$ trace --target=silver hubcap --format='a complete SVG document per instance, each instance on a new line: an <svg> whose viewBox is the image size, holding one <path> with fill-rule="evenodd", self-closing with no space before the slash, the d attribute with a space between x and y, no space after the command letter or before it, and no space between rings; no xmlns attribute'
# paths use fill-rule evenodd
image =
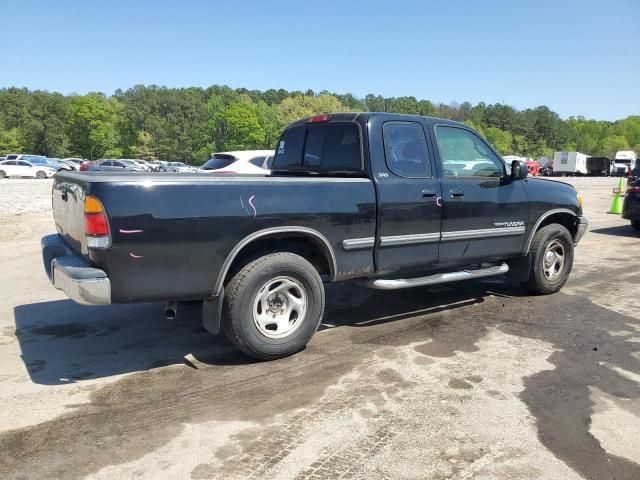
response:
<svg viewBox="0 0 640 480"><path fill-rule="evenodd" d="M289 276L282 276L267 281L259 290L254 302L253 313L254 322L260 333L269 338L281 338L290 335L303 323L307 306L307 293L301 283Z"/></svg>
<svg viewBox="0 0 640 480"><path fill-rule="evenodd" d="M556 239L550 242L545 251L543 261L543 268L545 277L551 281L556 281L563 271L565 260L565 249L563 243Z"/></svg>

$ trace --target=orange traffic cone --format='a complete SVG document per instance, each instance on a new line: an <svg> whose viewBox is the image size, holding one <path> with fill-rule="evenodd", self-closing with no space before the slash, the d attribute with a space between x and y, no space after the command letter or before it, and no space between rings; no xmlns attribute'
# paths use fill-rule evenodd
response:
<svg viewBox="0 0 640 480"><path fill-rule="evenodd" d="M618 187L613 189L614 196L612 204L609 213L616 214L622 214L622 203L621 196L623 193L624 184L623 183L623 178L620 178Z"/></svg>

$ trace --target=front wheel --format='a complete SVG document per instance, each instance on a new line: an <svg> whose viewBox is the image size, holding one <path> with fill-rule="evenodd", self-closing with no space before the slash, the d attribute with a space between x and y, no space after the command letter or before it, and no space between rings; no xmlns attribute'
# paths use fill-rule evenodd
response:
<svg viewBox="0 0 640 480"><path fill-rule="evenodd" d="M319 326L324 311L325 295L322 281L316 269L304 257L288 252L280 252L263 256L249 263L236 273L227 286L224 300L222 316L222 330L231 343L250 357L262 360L275 359L291 355L303 349Z"/></svg>
<svg viewBox="0 0 640 480"><path fill-rule="evenodd" d="M539 294L550 294L559 291L566 282L572 269L573 259L573 240L570 233L562 224L551 224L542 228L535 233L531 247L531 267L527 285L530 291Z"/></svg>
<svg viewBox="0 0 640 480"><path fill-rule="evenodd" d="M47 176L45 172L43 171L38 171L36 174L36 178L41 179L45 179Z"/></svg>
<svg viewBox="0 0 640 480"><path fill-rule="evenodd" d="M0 179L5 178L7 176L5 171L4 170L0 170Z"/></svg>

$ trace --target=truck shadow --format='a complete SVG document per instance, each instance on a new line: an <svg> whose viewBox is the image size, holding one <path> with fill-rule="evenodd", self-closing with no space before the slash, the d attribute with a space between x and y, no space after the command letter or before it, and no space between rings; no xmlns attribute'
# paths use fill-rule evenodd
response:
<svg viewBox="0 0 640 480"><path fill-rule="evenodd" d="M170 321L163 317L163 304L157 303L91 307L79 305L67 299L17 306L14 310L16 328L15 333L20 345L22 359L33 383L47 385L61 385L89 379L101 378L171 365L182 364L197 368L192 361L210 365L231 365L256 362L237 351L222 335L213 336L202 328L199 304L181 304L177 319ZM485 282L469 282L462 288L439 287L410 289L400 292L378 292L355 286L327 286L327 309L319 331L341 327L364 327L393 322L463 307L475 303L482 303L487 295L503 295L492 291L493 286L505 292L507 287L499 283ZM514 295L516 291L503 294Z"/></svg>
<svg viewBox="0 0 640 480"><path fill-rule="evenodd" d="M620 226L607 227L590 230L589 233L595 233L605 235L617 236L630 237L640 237L640 232L636 231L631 225L618 225Z"/></svg>

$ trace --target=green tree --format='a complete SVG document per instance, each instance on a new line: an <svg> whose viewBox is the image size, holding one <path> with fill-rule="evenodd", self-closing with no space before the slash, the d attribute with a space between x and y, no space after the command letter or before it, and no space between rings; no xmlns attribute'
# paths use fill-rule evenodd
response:
<svg viewBox="0 0 640 480"><path fill-rule="evenodd" d="M133 154L134 154L135 158L149 160L157 158L155 154L154 144L152 135L144 130L140 130L138 133L138 139L137 144L130 148Z"/></svg>
<svg viewBox="0 0 640 480"><path fill-rule="evenodd" d="M23 151L23 142L18 128L14 128L4 131L0 130L0 155L4 155L12 153L17 153Z"/></svg>
<svg viewBox="0 0 640 480"><path fill-rule="evenodd" d="M263 146L266 135L258 120L258 116L255 107L246 103L241 102L237 102L232 104L224 110L222 116L226 135L223 146L223 150L235 150L254 149Z"/></svg>
<svg viewBox="0 0 640 480"><path fill-rule="evenodd" d="M496 149L502 155L512 154L512 149L513 137L511 133L500 129L495 127L490 127L485 130L485 134L487 139Z"/></svg>

